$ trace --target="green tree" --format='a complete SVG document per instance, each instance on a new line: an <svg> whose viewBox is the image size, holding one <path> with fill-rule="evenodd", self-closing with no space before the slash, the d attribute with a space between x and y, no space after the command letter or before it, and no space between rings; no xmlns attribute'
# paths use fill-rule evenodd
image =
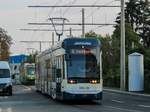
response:
<svg viewBox="0 0 150 112"><path fill-rule="evenodd" d="M140 39L137 33L134 32L132 28L131 24L127 23L125 25L125 34L126 38L125 42L126 46L125 44L126 50L127 55L130 51L131 50L138 48L140 45L139 40L140 42ZM121 30L120 25L121 24L119 24L115 26L115 29L112 36L112 44L115 50L116 49L118 53L120 50L120 34L121 36L120 32L121 34L120 28Z"/></svg>
<svg viewBox="0 0 150 112"><path fill-rule="evenodd" d="M102 36L99 34L94 33L96 32L91 31L89 33L88 31L85 35L85 37L88 37L86 38L90 37L99 39L102 45L102 61L103 73L104 85L107 86L114 86L118 85L118 80L115 80L119 77L116 77L116 74L119 74L117 73L116 72L114 64L115 66L115 55L113 53L112 43L112 39L111 36L107 35L106 36Z"/></svg>
<svg viewBox="0 0 150 112"><path fill-rule="evenodd" d="M140 1L140 4L142 5L139 5L138 10L142 11L140 12L138 24L137 29L139 35L142 39L143 45L145 48L150 48L150 2L147 1L149 0L144 0L146 1Z"/></svg>
<svg viewBox="0 0 150 112"><path fill-rule="evenodd" d="M131 24L132 27L134 31L136 31L137 34L139 34L139 36L142 40L144 48L145 47L150 47L150 18L149 20L150 16L150 2L147 0L130 0L130 1L125 4L127 4L126 9L126 22Z"/></svg>
<svg viewBox="0 0 150 112"><path fill-rule="evenodd" d="M131 26L133 31L137 33L138 34L140 39L142 43L145 48L150 48L150 18L149 20L150 16L150 2L147 0L128 0L130 1L126 2L125 15L125 20L127 24L128 22ZM117 18L116 19L117 24L120 24L120 13L119 13Z"/></svg>
<svg viewBox="0 0 150 112"><path fill-rule="evenodd" d="M125 20L126 24L125 26L126 30L125 35L126 33L126 54L128 54L134 52L138 52L143 54L144 56L144 71L145 81L144 81L146 86L144 87L149 88L146 90L150 90L150 86L148 83L150 80L150 74L149 76L150 70L149 66L150 60L149 50L150 46L150 6L148 0L130 0L126 3L125 14ZM120 52L118 45L119 47L120 45L120 12L117 18L116 19L117 26L116 24L114 32L113 34L112 37L113 38L112 45L114 49L117 58L118 56L119 58ZM119 65L119 60L115 61L118 63ZM134 42L134 46L133 48L133 44Z"/></svg>
<svg viewBox="0 0 150 112"><path fill-rule="evenodd" d="M10 52L9 53L9 49L12 43L12 39L7 33L4 29L0 28L0 60L8 60Z"/></svg>

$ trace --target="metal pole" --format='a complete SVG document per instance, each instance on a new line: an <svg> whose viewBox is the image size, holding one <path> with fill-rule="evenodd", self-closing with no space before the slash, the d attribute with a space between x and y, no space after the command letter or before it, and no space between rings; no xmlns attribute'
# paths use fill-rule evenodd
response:
<svg viewBox="0 0 150 112"><path fill-rule="evenodd" d="M41 47L42 47L41 43L43 43L41 41L39 42L40 46L40 53L42 51Z"/></svg>
<svg viewBox="0 0 150 112"><path fill-rule="evenodd" d="M94 8L103 7L111 7L109 8L114 7L115 8L116 6L116 8L121 6L117 5L30 5L27 7L32 8L54 8L59 7L57 8L64 7L70 7L74 8L72 7L77 8L84 8L82 7L87 8L96 7Z"/></svg>
<svg viewBox="0 0 150 112"><path fill-rule="evenodd" d="M126 82L125 67L125 13L124 8L125 10L124 5L125 7L125 1L123 0L121 0L121 55L120 62L121 66L120 71L121 75L120 76L120 89L123 91L125 91L126 87Z"/></svg>
<svg viewBox="0 0 150 112"><path fill-rule="evenodd" d="M85 24L84 26L85 21L85 17L84 8L82 8L82 37L85 38Z"/></svg>
<svg viewBox="0 0 150 112"><path fill-rule="evenodd" d="M2 52L1 41L0 43L0 61L2 56Z"/></svg>
<svg viewBox="0 0 150 112"><path fill-rule="evenodd" d="M54 44L54 32L52 32L52 47Z"/></svg>
<svg viewBox="0 0 150 112"><path fill-rule="evenodd" d="M60 41L60 36L62 36L58 34L58 41Z"/></svg>
<svg viewBox="0 0 150 112"><path fill-rule="evenodd" d="M72 37L72 28L70 26L70 37Z"/></svg>
<svg viewBox="0 0 150 112"><path fill-rule="evenodd" d="M108 25L112 26L117 24L111 23L85 23L84 21L84 25L88 26L86 25L92 26L97 25L95 26L99 25L103 25L110 26ZM52 25L52 23L27 23L30 25ZM78 26L83 24L81 23L64 23L64 25L68 25L69 27L69 25L74 26L72 25L77 25ZM54 24L57 25L61 25L63 24L57 23ZM58 29L58 31L59 31L59 30Z"/></svg>

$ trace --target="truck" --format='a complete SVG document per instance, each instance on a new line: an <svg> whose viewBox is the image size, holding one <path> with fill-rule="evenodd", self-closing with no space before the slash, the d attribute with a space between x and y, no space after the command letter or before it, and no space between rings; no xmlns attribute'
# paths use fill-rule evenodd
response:
<svg viewBox="0 0 150 112"><path fill-rule="evenodd" d="M0 61L0 93L5 93L11 96L12 94L12 84L11 75L11 71L9 65L10 64L6 61Z"/></svg>

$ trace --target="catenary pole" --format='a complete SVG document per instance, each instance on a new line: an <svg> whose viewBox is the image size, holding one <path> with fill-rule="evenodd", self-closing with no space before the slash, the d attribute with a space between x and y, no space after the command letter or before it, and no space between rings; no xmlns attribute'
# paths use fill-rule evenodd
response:
<svg viewBox="0 0 150 112"><path fill-rule="evenodd" d="M84 26L85 22L85 11L83 7L82 9L82 37L85 38L85 24Z"/></svg>
<svg viewBox="0 0 150 112"><path fill-rule="evenodd" d="M120 89L123 91L127 90L126 89L126 76L125 73L126 75L125 68L125 9L124 11L125 7L124 9L125 5L125 1L123 0L121 0L121 52L120 65L121 65L120 70L121 75L120 76Z"/></svg>

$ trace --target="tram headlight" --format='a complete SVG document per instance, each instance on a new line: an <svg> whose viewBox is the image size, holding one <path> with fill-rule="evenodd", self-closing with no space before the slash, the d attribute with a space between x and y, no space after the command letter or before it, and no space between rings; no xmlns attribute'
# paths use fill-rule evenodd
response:
<svg viewBox="0 0 150 112"><path fill-rule="evenodd" d="M68 83L73 84L77 83L77 81L75 80L68 80Z"/></svg>
<svg viewBox="0 0 150 112"><path fill-rule="evenodd" d="M90 80L90 83L95 84L99 83L98 82L97 80Z"/></svg>

